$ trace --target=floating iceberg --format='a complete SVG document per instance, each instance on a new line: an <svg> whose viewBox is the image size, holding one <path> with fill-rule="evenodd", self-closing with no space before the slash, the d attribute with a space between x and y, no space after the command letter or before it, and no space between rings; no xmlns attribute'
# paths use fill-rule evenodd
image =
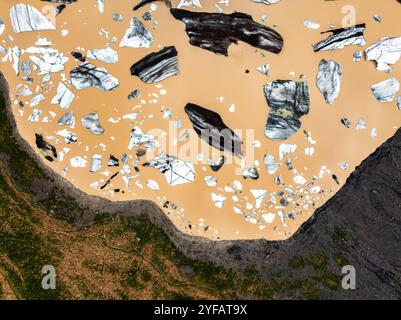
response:
<svg viewBox="0 0 401 320"><path fill-rule="evenodd" d="M120 43L120 47L143 48L149 48L153 41L153 37L150 31L147 30L143 23L138 20L135 16L131 21L130 26L127 30L123 38Z"/></svg>
<svg viewBox="0 0 401 320"><path fill-rule="evenodd" d="M117 88L119 85L118 79L109 74L106 69L102 68L96 67L88 62L84 62L74 69L70 71L71 83L77 90L81 90L86 88L93 87L103 91L110 91Z"/></svg>
<svg viewBox="0 0 401 320"><path fill-rule="evenodd" d="M195 171L194 167L192 163L180 160L173 156L170 156L164 153L163 153L143 165L146 167L152 167L158 170L165 175L168 184L173 186L181 184L190 183L195 180Z"/></svg>
<svg viewBox="0 0 401 320"><path fill-rule="evenodd" d="M55 26L50 22L34 7L30 5L24 4L16 4L10 9L10 13L11 23L15 33L27 32L45 30L56 30Z"/></svg>
<svg viewBox="0 0 401 320"><path fill-rule="evenodd" d="M85 128L92 132L93 134L97 135L101 135L104 133L104 129L101 125L100 123L98 114L94 113L90 113L81 119L82 125Z"/></svg>

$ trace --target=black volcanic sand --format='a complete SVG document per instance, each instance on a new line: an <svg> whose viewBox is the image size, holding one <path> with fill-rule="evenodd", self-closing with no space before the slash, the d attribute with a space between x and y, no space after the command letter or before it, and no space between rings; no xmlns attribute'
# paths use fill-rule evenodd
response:
<svg viewBox="0 0 401 320"><path fill-rule="evenodd" d="M96 217L107 215L142 216L146 214L154 224L162 228L179 250L190 258L212 263L248 275L250 269L255 270L267 281L271 280L273 274L281 273L283 279L311 278L322 277L322 284L316 288L320 298L361 299L401 299L401 129L389 140L380 147L358 167L341 190L321 208L317 210L313 217L289 240L281 242L269 242L264 240L242 241L225 241L215 242L204 238L189 236L177 230L165 214L154 203L147 201L113 202L94 196L90 196L75 188L66 180L46 166L27 142L23 140L17 131L8 94L8 85L0 72L0 91L7 103L6 112L20 149L25 152L27 157L34 159L37 165L44 173L24 187L32 194L33 203L40 205L46 202L50 193L55 197L54 210L58 215L70 219L78 227L87 227L94 223ZM344 290L340 287L342 266L347 264L355 266L357 274L357 290ZM295 298L299 295L289 288L282 298ZM9 162L11 175L16 178L20 173L14 170L13 163ZM73 205L67 206L65 201L77 204L79 209Z"/></svg>

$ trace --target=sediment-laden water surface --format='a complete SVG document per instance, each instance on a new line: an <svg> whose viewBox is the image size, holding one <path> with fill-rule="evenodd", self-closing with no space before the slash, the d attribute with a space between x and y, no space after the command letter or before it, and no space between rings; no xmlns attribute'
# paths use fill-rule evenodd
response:
<svg viewBox="0 0 401 320"><path fill-rule="evenodd" d="M315 210L337 192L357 165L395 132L401 121L401 100L399 91L401 46L400 5L396 0L362 1L283 0L273 4L247 0L156 1L133 10L138 1L79 0L75 1L2 0L0 11L0 68L8 80L13 111L19 131L47 165L88 194L101 196L114 201L144 199L155 201L182 231L215 239L287 239L312 215Z"/></svg>

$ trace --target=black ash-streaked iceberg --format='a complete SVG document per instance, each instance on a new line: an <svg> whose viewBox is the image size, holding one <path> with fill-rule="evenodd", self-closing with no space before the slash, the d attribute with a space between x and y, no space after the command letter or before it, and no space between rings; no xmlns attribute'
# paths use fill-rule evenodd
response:
<svg viewBox="0 0 401 320"><path fill-rule="evenodd" d="M146 56L135 64L131 66L131 75L139 77L143 82L148 83L152 83L159 82L169 77L177 75L180 73L178 64L177 49L173 46L169 46L171 47L166 47L158 52L154 52Z"/></svg>
<svg viewBox="0 0 401 320"><path fill-rule="evenodd" d="M366 43L364 36L366 25L364 24L359 24L351 27L335 29L324 32L321 34L332 33L329 37L312 46L315 52L327 50L338 50L350 45L364 46Z"/></svg>
<svg viewBox="0 0 401 320"><path fill-rule="evenodd" d="M242 158L242 141L238 135L224 123L220 115L215 112L191 103L189 103L185 106L185 110L192 124L195 131L199 136L202 139L215 148L222 151L226 151L238 157Z"/></svg>
<svg viewBox="0 0 401 320"><path fill-rule="evenodd" d="M196 12L180 9L171 9L172 15L177 19L185 23L187 33L190 39L190 44L212 52L226 56L228 55L228 49L231 44L236 44L240 41L247 43L252 46L277 54L281 52L284 42L282 36L276 31L253 20L252 16L243 13L237 12L231 14L219 13Z"/></svg>
<svg viewBox="0 0 401 320"><path fill-rule="evenodd" d="M52 162L56 160L58 156L56 148L48 142L43 138L43 135L39 134L35 134L35 142L37 147L41 152L44 157L49 161Z"/></svg>

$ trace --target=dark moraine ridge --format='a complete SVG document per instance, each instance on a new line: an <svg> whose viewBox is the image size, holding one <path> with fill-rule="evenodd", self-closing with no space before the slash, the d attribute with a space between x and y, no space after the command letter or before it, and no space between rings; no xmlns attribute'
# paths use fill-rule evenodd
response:
<svg viewBox="0 0 401 320"><path fill-rule="evenodd" d="M14 137L23 152L35 160L44 173L44 177L36 179L25 187L32 195L33 202L39 205L45 202L49 194L54 194L61 199L60 204L55 203L54 210L65 216L73 218L78 227L90 226L97 215L114 214L137 216L147 214L151 221L163 229L180 251L189 257L212 263L241 272L252 266L267 280L271 280L274 274L281 273L283 278L308 279L319 277L323 273L341 279L341 267L346 264L354 265L357 273L357 290L344 290L339 286L318 285L317 292L320 298L361 299L401 299L401 129L390 139L380 147L359 166L338 193L322 207L316 211L315 215L289 240L281 242L270 242L263 240L214 242L204 238L191 236L178 231L156 204L146 201L112 202L98 197L90 196L75 188L62 177L51 170L37 155L29 144L19 135L11 109L8 93L8 85L0 72L0 92L7 102L6 111L14 132ZM78 204L83 215L64 205L66 198ZM298 294L289 290L281 298L296 298ZM11 175L16 176L13 164L9 163Z"/></svg>

